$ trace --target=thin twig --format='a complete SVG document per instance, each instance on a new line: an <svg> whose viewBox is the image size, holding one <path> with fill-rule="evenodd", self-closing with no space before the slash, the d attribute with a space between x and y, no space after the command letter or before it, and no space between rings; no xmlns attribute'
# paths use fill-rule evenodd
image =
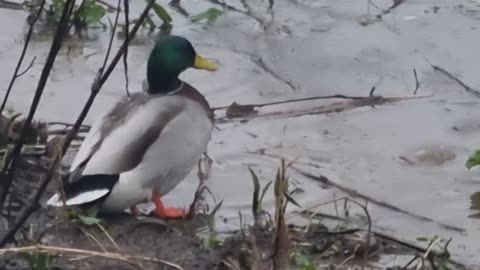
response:
<svg viewBox="0 0 480 270"><path fill-rule="evenodd" d="M444 74L451 79L455 81L459 84L468 92L469 92L477 97L480 97L480 91L472 88L467 85L459 79L443 68L439 66L437 66L433 64L426 58L425 57L426 62L430 64L433 68L434 70L442 72Z"/></svg>
<svg viewBox="0 0 480 270"><path fill-rule="evenodd" d="M377 5L372 0L368 0L368 4L371 5L378 10L380 10L384 12L386 12L384 10Z"/></svg>
<svg viewBox="0 0 480 270"><path fill-rule="evenodd" d="M175 9L178 13L187 18L191 16L190 15L182 6L181 7L180 0L171 0L169 3L170 6Z"/></svg>
<svg viewBox="0 0 480 270"><path fill-rule="evenodd" d="M406 0L393 0L393 2L392 7L391 5L388 9L388 11L390 11L396 8Z"/></svg>
<svg viewBox="0 0 480 270"><path fill-rule="evenodd" d="M105 6L110 10L116 11L120 11L120 7L118 6L116 7L112 5L105 1L101 0L97 0L95 1Z"/></svg>
<svg viewBox="0 0 480 270"><path fill-rule="evenodd" d="M129 89L128 67L127 59L128 57L128 46L127 46L123 55L124 76L125 78L125 89L127 96L130 96ZM124 5L125 25L125 32L128 33L129 33L129 0L124 0Z"/></svg>
<svg viewBox="0 0 480 270"><path fill-rule="evenodd" d="M36 56L34 56L28 67L23 71L17 75L17 78L22 76L30 70L34 63L36 59Z"/></svg>
<svg viewBox="0 0 480 270"><path fill-rule="evenodd" d="M19 138L12 151L6 158L3 168L4 173L8 172L6 176L6 180L0 194L0 208L2 210L13 179L13 172L15 171L19 155L26 138L27 131L30 126L38 106L48 79L49 75L57 56L63 42L64 37L67 32L69 19L74 6L75 0L66 0L63 11L48 55L39 80L30 108L29 113L23 124Z"/></svg>
<svg viewBox="0 0 480 270"><path fill-rule="evenodd" d="M12 227L0 241L0 247L5 246L12 239L15 234L25 222L30 215L34 212L37 207L39 201L56 170L58 163L65 154L70 144L74 138L83 122L97 95L120 59L125 49L133 38L143 22L145 18L155 2L155 0L150 0L126 39L108 67L103 75L97 75L91 89L91 93L71 131L66 137L62 146L61 150L55 157L45 177L41 182L39 187L29 205L20 213L15 225Z"/></svg>
<svg viewBox="0 0 480 270"><path fill-rule="evenodd" d="M3 254L7 252L11 252L16 253L37 251L41 252L43 251L52 252L56 252L73 253L83 255L96 256L111 259L122 261L129 263L132 263L128 260L138 260L151 262L160 263L175 269L182 270L184 269L178 265L168 261L156 258L141 256L131 255L118 253L106 252L101 252L82 249L54 246L36 245L31 246L8 248L0 249L0 254Z"/></svg>
<svg viewBox="0 0 480 270"><path fill-rule="evenodd" d="M218 0L208 0L212 3L222 6L224 9L240 13L247 16L252 18L256 20L260 25L263 25L264 22L261 19L254 15L249 11L244 11L237 8L224 2L222 2Z"/></svg>
<svg viewBox="0 0 480 270"><path fill-rule="evenodd" d="M64 135L68 133L71 129L67 128L62 128L64 129L55 129L49 130L47 131L47 135ZM88 127L81 127L78 131L78 133L86 133L90 131L90 128Z"/></svg>
<svg viewBox="0 0 480 270"><path fill-rule="evenodd" d="M115 247L118 251L121 251L120 247L118 245L107 231L100 223L97 223L97 225L100 229L107 237L109 240Z"/></svg>
<svg viewBox="0 0 480 270"><path fill-rule="evenodd" d="M41 13L43 10L46 0L42 0L38 8L39 8L37 12L33 18L30 23L29 29L27 33L22 51L16 67L11 79L0 108L0 115L2 114L5 107L10 94L16 79L19 77L18 74L21 66L28 47L34 28L34 26L39 18Z"/></svg>
<svg viewBox="0 0 480 270"><path fill-rule="evenodd" d="M105 56L103 64L101 68L102 72L102 74L104 70L108 61L109 56L111 51L112 46L114 37L116 32L116 28L117 28L120 11L120 8L121 0L118 0L117 6L117 10L114 23L112 27L112 33L110 38L108 47L107 52Z"/></svg>
<svg viewBox="0 0 480 270"><path fill-rule="evenodd" d="M86 231L84 228L80 227L80 229L82 232L87 238L87 239L91 240L104 252L108 252L107 250L95 236L91 233Z"/></svg>
<svg viewBox="0 0 480 270"><path fill-rule="evenodd" d="M415 80L415 89L413 93L413 95L417 95L416 94L420 86L420 83L419 83L416 69L414 67L413 71Z"/></svg>
<svg viewBox="0 0 480 270"><path fill-rule="evenodd" d="M441 240L443 239L439 238L437 239L430 244L427 249L423 256L424 259L427 259L429 255L432 251L435 245L436 245L441 242Z"/></svg>

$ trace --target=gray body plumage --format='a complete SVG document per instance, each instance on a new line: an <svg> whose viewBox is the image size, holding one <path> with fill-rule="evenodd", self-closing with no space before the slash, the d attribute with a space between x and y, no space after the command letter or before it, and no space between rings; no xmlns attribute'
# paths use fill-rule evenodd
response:
<svg viewBox="0 0 480 270"><path fill-rule="evenodd" d="M136 93L128 97L124 97L96 121L81 146L71 166L69 181L82 181L81 176L102 174L111 175L118 174L119 178L101 207L101 211L108 212L119 212L133 205L145 202L151 198L152 191L156 191L161 195L165 195L178 185L190 172L206 149L209 142L213 124L204 104L186 96L173 93L152 95L145 93ZM108 193L110 189L97 189L99 190L86 192L67 200L67 205L81 204L96 200ZM52 205L62 205L57 194L46 203Z"/></svg>

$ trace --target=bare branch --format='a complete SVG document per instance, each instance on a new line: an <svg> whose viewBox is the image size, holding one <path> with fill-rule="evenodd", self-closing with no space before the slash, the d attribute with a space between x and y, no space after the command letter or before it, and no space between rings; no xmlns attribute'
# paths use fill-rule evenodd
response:
<svg viewBox="0 0 480 270"><path fill-rule="evenodd" d="M289 118L298 117L306 115L326 114L331 113L337 113L361 107L369 106L371 107L391 103L399 102L404 100L425 98L426 96L385 97L379 96L367 97L361 97L338 95L333 95L329 96L323 96L300 99L294 99L283 101L258 104L248 104L242 105L234 102L229 107L228 105L225 116L215 117L215 124L221 124L235 122L239 122L243 123L253 119L273 117L278 118ZM347 99L348 101L341 102L336 102L328 104L322 104L309 107L304 106L287 110L280 110L268 112L260 112L254 108L260 107L308 100L327 99L332 99L334 98ZM225 107L215 107L213 110L225 109Z"/></svg>
<svg viewBox="0 0 480 270"><path fill-rule="evenodd" d="M127 96L130 96L129 89L128 69L128 65L127 61L128 55L128 46L127 46L123 55L124 76L125 78L125 89ZM125 32L128 33L129 31L129 0L124 0L124 5L125 25Z"/></svg>
<svg viewBox="0 0 480 270"><path fill-rule="evenodd" d="M101 70L99 74L103 73L104 70L108 61L109 56L111 51L112 46L114 37L116 32L116 28L117 28L120 11L120 8L121 0L118 0L117 6L117 10L115 19L114 23L112 27L112 33L110 38L108 47L106 55L102 66L100 70Z"/></svg>
<svg viewBox="0 0 480 270"><path fill-rule="evenodd" d="M116 12L120 11L120 7L118 6L116 7L112 5L105 1L101 0L96 0L96 2L101 4L107 7L110 12L110 10L113 11L118 11Z"/></svg>
<svg viewBox="0 0 480 270"><path fill-rule="evenodd" d="M28 73L29 68L30 70L33 65L36 59L36 56L34 57L33 58L29 65L25 70L20 73L16 75L17 78L23 76L27 71Z"/></svg>
<svg viewBox="0 0 480 270"><path fill-rule="evenodd" d="M39 8L37 12L33 18L30 24L29 29L27 33L22 51L16 67L6 92L0 108L0 115L1 115L4 109L12 89L16 79L19 77L18 74L21 66L28 47L34 28L34 26L39 18L42 11L44 7L46 0L42 0L41 4L40 2Z"/></svg>
<svg viewBox="0 0 480 270"><path fill-rule="evenodd" d="M227 10L234 11L245 15L254 19L261 25L265 24L264 23L263 20L252 14L248 8L247 7L247 11L244 11L237 8L224 2L222 2L218 0L209 0L211 3L219 5L223 8Z"/></svg>
<svg viewBox="0 0 480 270"><path fill-rule="evenodd" d="M169 3L170 6L175 9L178 13L187 18L191 16L190 15L182 6L181 7L180 0L171 0Z"/></svg>

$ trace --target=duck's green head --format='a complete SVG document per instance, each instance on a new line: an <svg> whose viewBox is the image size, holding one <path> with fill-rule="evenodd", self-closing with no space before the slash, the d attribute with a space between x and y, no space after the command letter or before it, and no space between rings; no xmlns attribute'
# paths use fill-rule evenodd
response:
<svg viewBox="0 0 480 270"><path fill-rule="evenodd" d="M217 64L198 55L190 42L186 39L182 37L169 35L161 38L157 43L153 49L148 60L147 67L147 77L150 93L167 93L176 90L182 84L178 77L180 73L189 68L204 69L202 70L214 71L218 68Z"/></svg>

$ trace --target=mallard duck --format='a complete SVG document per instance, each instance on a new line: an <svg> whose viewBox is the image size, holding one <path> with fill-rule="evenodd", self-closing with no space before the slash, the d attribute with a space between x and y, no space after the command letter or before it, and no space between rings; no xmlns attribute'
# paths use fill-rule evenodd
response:
<svg viewBox="0 0 480 270"><path fill-rule="evenodd" d="M154 214L159 217L168 218L182 217L187 214L186 210L164 206L160 198L168 193L186 177L206 150L213 126L213 113L206 99L197 89L177 77L188 68L193 68L211 71L217 70L217 64L197 54L193 46L187 39L177 36L165 36L158 41L151 52L147 64L147 74L148 88L146 92L138 92L122 98L110 109L105 112L92 126L74 159L64 182L65 205L70 206L77 205L98 204L100 212L122 212L130 208L134 213L137 205L152 200L156 207ZM62 206L64 202L58 192L47 201L47 205Z"/></svg>

